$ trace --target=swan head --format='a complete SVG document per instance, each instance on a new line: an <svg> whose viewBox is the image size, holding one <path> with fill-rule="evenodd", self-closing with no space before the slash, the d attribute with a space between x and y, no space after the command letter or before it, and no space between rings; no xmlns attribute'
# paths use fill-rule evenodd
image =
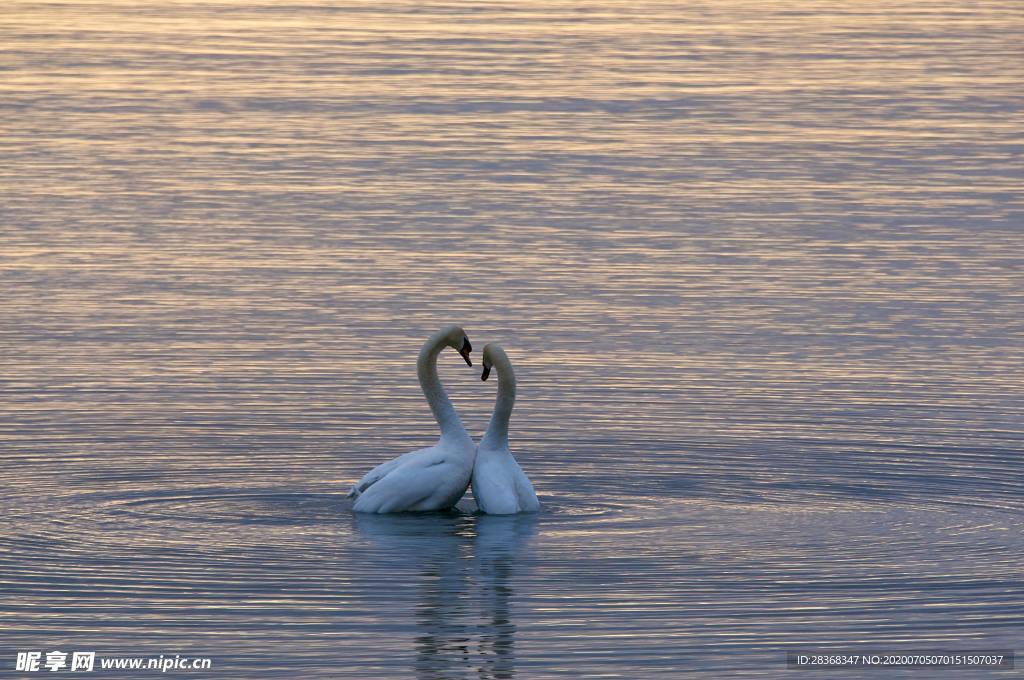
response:
<svg viewBox="0 0 1024 680"><path fill-rule="evenodd" d="M465 332L460 326L453 325L442 329L445 344L454 349L461 355L467 365L472 366L470 355L472 351L472 346Z"/></svg>
<svg viewBox="0 0 1024 680"><path fill-rule="evenodd" d="M486 381L495 362L498 357L506 356L504 350L500 345L494 343L490 343L484 346L482 357L482 362L483 368L481 376L481 381Z"/></svg>

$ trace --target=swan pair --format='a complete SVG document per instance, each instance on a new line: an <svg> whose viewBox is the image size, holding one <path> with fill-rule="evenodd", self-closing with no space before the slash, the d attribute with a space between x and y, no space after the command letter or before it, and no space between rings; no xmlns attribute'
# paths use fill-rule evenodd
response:
<svg viewBox="0 0 1024 680"><path fill-rule="evenodd" d="M441 437L436 445L404 454L375 467L353 486L348 496L355 499L353 509L358 512L378 513L435 511L453 507L471 484L479 509L488 514L508 514L538 511L539 503L531 483L511 454L508 441L508 426L515 399L515 378L510 361L502 348L494 343L484 347L482 380L487 380L492 367L497 370L499 384L496 405L485 434L478 448L465 429L439 378L436 365L438 356L445 347L456 349L470 367L472 346L461 326L445 326L426 340L416 361L419 382L441 431Z"/></svg>

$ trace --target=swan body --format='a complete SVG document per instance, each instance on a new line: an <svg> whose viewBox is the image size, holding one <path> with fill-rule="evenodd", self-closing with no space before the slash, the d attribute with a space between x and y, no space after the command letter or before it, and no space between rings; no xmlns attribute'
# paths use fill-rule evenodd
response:
<svg viewBox="0 0 1024 680"><path fill-rule="evenodd" d="M487 514L513 514L521 512L535 512L539 510L539 502L530 481L511 453L508 440L508 424L515 400L516 382L511 363L503 349L498 345L492 343L484 347L482 380L486 380L492 366L497 369L499 385L495 407L486 432L477 449L472 478L473 494L480 509Z"/></svg>
<svg viewBox="0 0 1024 680"><path fill-rule="evenodd" d="M471 480L475 451L475 447L445 391L437 374L437 357L446 345L455 348L470 366L471 345L463 330L457 326L448 326L439 330L424 343L417 361L418 375L421 387L441 430L441 437L436 445L404 454L375 467L354 485L347 496L354 498L353 511L367 513L420 512L441 510L453 507L464 494Z"/></svg>

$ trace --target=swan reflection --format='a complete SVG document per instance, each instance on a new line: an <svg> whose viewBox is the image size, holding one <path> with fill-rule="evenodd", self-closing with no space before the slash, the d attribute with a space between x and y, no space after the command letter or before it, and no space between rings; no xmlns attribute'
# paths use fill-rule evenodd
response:
<svg viewBox="0 0 1024 680"><path fill-rule="evenodd" d="M479 643L479 676L483 678L512 678L514 674L514 639L516 628L512 618L511 602L514 593L511 583L515 570L525 571L527 566L523 557L530 540L536 534L537 516L533 513L516 515L481 515L477 517L474 551L478 581L481 587L482 626Z"/></svg>
<svg viewBox="0 0 1024 680"><path fill-rule="evenodd" d="M355 529L384 554L375 551L374 557L388 563L376 567L392 569L396 578L415 580L417 603L406 612L396 611L395 616L411 616L415 621L414 647L415 651L414 670L417 678L432 679L457 677L512 678L515 673L514 577L525 572L529 542L536 533L537 515L496 516L450 513L379 515L353 514Z"/></svg>

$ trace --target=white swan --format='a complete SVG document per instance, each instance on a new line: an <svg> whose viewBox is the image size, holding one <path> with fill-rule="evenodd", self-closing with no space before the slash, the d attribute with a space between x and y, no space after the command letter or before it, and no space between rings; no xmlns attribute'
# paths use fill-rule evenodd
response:
<svg viewBox="0 0 1024 680"><path fill-rule="evenodd" d="M539 510L539 502L531 483L510 452L508 440L508 424L515 400L516 386L515 376L508 356L500 346L492 343L485 346L483 353L483 364L482 381L487 379L492 366L497 369L499 385L495 407L486 432L477 449L472 478L473 493L480 510L490 514L511 514L521 512L535 512Z"/></svg>
<svg viewBox="0 0 1024 680"><path fill-rule="evenodd" d="M437 374L437 357L445 346L456 348L470 367L471 343L462 328L453 325L442 328L430 337L421 348L417 362L417 370L421 387L441 430L441 437L435 446L407 453L377 466L355 484L347 496L355 498L353 509L358 512L383 513L411 511L434 511L452 507L463 496L470 482L474 461L475 447L445 391Z"/></svg>

